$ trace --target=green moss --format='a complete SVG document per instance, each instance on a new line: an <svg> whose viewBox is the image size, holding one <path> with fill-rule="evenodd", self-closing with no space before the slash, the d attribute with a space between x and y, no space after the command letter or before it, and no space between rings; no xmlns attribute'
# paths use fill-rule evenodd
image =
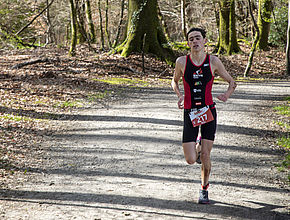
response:
<svg viewBox="0 0 290 220"><path fill-rule="evenodd" d="M290 125L288 123L281 121L275 121L277 122L273 122L283 128L288 129L286 130L290 130Z"/></svg>
<svg viewBox="0 0 290 220"><path fill-rule="evenodd" d="M100 99L103 99L110 95L112 92L113 91L107 91L107 90L103 92L99 92L92 94L88 95L87 98L90 102L94 102Z"/></svg>
<svg viewBox="0 0 290 220"><path fill-rule="evenodd" d="M94 80L106 83L113 85L124 85L133 86L131 85L138 86L136 85L143 87L143 86L145 87L149 85L149 83L143 80L142 80L135 78L130 79L128 78L110 78L106 79L94 79Z"/></svg>
<svg viewBox="0 0 290 220"><path fill-rule="evenodd" d="M3 114L5 115L0 115L0 119L4 119L6 120L18 122L23 121L32 121L34 120L28 117L16 115L10 114Z"/></svg>
<svg viewBox="0 0 290 220"><path fill-rule="evenodd" d="M77 101L63 101L65 102L61 102L55 105L55 107L64 108L75 108L84 106L79 102Z"/></svg>
<svg viewBox="0 0 290 220"><path fill-rule="evenodd" d="M278 137L277 143L278 145L283 147L289 150L290 150L290 138L288 137L283 136L279 138Z"/></svg>
<svg viewBox="0 0 290 220"><path fill-rule="evenodd" d="M237 77L236 80L238 82L243 82L258 81L262 81L267 80L265 78L261 78L249 77Z"/></svg>
<svg viewBox="0 0 290 220"><path fill-rule="evenodd" d="M272 109L276 110L277 113L281 115L285 115L289 117L290 115L290 106L288 105L279 105L281 106L277 106Z"/></svg>

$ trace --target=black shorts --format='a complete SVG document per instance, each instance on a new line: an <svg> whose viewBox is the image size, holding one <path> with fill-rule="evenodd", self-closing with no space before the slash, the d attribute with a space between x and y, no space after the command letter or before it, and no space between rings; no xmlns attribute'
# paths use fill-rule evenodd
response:
<svg viewBox="0 0 290 220"><path fill-rule="evenodd" d="M200 126L194 127L193 126L189 116L189 110L185 109L184 112L184 119L183 136L182 143L192 142L196 142L199 130L199 127L201 127L201 135L202 139L206 139L214 141L215 137L216 130L217 124L217 117L216 108L214 107L210 109L213 115L214 119L213 121L207 123Z"/></svg>

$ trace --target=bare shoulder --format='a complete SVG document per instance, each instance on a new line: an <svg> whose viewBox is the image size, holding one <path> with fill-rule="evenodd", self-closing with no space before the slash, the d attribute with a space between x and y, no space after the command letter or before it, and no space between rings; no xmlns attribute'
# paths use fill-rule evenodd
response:
<svg viewBox="0 0 290 220"><path fill-rule="evenodd" d="M182 74L183 70L184 70L186 63L186 56L181 56L176 59L175 71L180 74Z"/></svg>
<svg viewBox="0 0 290 220"><path fill-rule="evenodd" d="M186 56L181 56L176 59L176 64L181 65L185 65L186 63Z"/></svg>
<svg viewBox="0 0 290 220"><path fill-rule="evenodd" d="M210 59L211 65L216 66L222 64L221 60L216 56L214 55L210 55Z"/></svg>
<svg viewBox="0 0 290 220"><path fill-rule="evenodd" d="M222 72L226 72L225 68L223 64L220 59L216 56L212 55L210 55L210 64L213 72L219 75L222 74L224 73Z"/></svg>

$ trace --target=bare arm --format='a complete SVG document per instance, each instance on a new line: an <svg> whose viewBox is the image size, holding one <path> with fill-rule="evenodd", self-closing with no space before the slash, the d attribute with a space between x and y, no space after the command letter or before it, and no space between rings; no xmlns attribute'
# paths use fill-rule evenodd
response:
<svg viewBox="0 0 290 220"><path fill-rule="evenodd" d="M185 57L179 57L176 61L175 69L171 84L173 89L177 95L178 97L178 108L181 109L183 108L183 103L184 97L182 93L180 92L179 85L179 81L182 76L184 67L185 65Z"/></svg>
<svg viewBox="0 0 290 220"><path fill-rule="evenodd" d="M222 78L229 83L229 85L227 91L216 97L220 100L224 102L226 102L231 95L234 91L237 86L236 82L234 80L231 76L226 70L223 64L218 57L212 56L211 57L211 61L214 73L218 75Z"/></svg>

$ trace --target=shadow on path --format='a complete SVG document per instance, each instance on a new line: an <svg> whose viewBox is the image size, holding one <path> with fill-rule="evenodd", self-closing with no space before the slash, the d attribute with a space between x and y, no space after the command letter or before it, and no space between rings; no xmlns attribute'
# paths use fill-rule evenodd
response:
<svg viewBox="0 0 290 220"><path fill-rule="evenodd" d="M189 201L181 201L162 199L147 197L141 197L107 194L100 194L69 192L53 192L10 190L4 191L5 195L3 194L3 190L1 190L2 197L0 200L4 201L8 201L45 204L65 206L74 206L88 208L99 208L120 210L120 208L114 208L109 206L112 205L136 206L148 208L165 210L194 212L222 216L227 217L251 219L269 219L282 220L288 219L288 215L275 212L274 210L280 208L285 208L284 206L248 201L244 202L256 204L262 207L260 208L252 208L248 206L234 205L217 201L212 201L212 205L202 205ZM93 205L88 205L88 203L106 204L105 206ZM85 204L79 204L63 203L65 202L76 202L87 203ZM155 214L163 215L163 212L155 211ZM127 212L131 209L124 208Z"/></svg>

